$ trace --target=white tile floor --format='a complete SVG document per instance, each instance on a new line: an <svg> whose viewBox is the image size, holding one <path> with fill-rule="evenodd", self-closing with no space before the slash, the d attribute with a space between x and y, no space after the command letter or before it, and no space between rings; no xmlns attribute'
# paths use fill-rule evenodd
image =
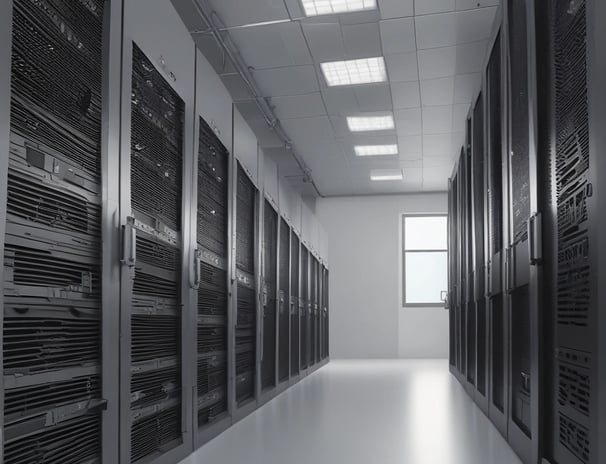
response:
<svg viewBox="0 0 606 464"><path fill-rule="evenodd" d="M334 361L240 422L185 460L180 464L520 464L519 460L498 432L449 373L446 361L369 360L365 361Z"/></svg>

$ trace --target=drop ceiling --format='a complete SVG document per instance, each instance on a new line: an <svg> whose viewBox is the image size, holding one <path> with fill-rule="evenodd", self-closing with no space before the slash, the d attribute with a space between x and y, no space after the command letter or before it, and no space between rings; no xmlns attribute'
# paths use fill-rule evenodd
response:
<svg viewBox="0 0 606 464"><path fill-rule="evenodd" d="M444 191L456 157L464 140L464 124L472 99L480 88L482 67L498 6L500 0L377 0L379 9L335 15L305 17L300 0L205 0L215 12L216 22L239 50L261 92L273 108L296 151L310 169L312 178L323 196L433 191ZM193 37L201 50L219 73L240 111L257 135L261 146L279 165L281 175L297 177L291 157L279 139L273 136L240 78L224 60L212 38L206 33L194 33ZM389 82L328 88L320 67L323 62L384 56ZM381 116L393 114L395 129L367 132L349 132L347 116ZM398 144L399 154L394 156L356 157L354 145L387 145ZM403 169L403 180L379 182L369 180L371 170ZM191 31L203 29L190 15L183 19ZM177 4L196 0L172 0ZM179 12L189 11L181 5Z"/></svg>

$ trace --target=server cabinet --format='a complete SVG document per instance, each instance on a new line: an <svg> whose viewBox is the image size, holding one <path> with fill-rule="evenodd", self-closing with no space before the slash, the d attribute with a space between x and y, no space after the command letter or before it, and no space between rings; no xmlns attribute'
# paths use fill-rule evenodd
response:
<svg viewBox="0 0 606 464"><path fill-rule="evenodd" d="M277 271L278 264L277 260L278 236L278 214L269 201L265 200L264 204L263 245L263 282L262 299L263 303L262 328L261 377L261 387L262 391L275 388L276 382L277 305Z"/></svg>
<svg viewBox="0 0 606 464"><path fill-rule="evenodd" d="M459 333L457 329L458 325L458 312L457 281L458 277L456 269L458 261L457 254L458 256L456 235L458 231L457 192L457 176L455 171L449 179L448 196L448 239L449 251L448 255L449 277L449 293L448 298L449 320L449 368L452 374L456 374L459 368L458 357L458 341Z"/></svg>
<svg viewBox="0 0 606 464"><path fill-rule="evenodd" d="M23 0L3 3L2 8L3 34L12 34L12 45L3 47L3 63L11 72L10 101L7 86L0 89L10 106L3 109L0 122L4 144L0 174L3 178L0 211L3 247L2 283L3 287L2 339L3 409L3 463L38 462L60 463L76 459L101 460L101 410L106 404L102 396L101 363L102 342L101 279L102 123L102 83L104 3L97 0L77 5L72 2L35 2ZM81 70L77 74L70 71L74 66ZM10 35L3 44L11 44Z"/></svg>
<svg viewBox="0 0 606 464"><path fill-rule="evenodd" d="M196 309L194 305L195 291L192 287L193 260L196 239L193 224L196 215L194 181L197 172L194 149L195 131L195 45L170 3L157 0L125 0L123 8L120 182L120 224L122 236L120 298L120 462L174 462L186 456L193 446L192 417L196 368ZM163 28L149 28L161 18Z"/></svg>
<svg viewBox="0 0 606 464"><path fill-rule="evenodd" d="M300 297L300 268L301 264L300 260L301 250L300 239L293 228L291 231L291 261L290 266L291 270L290 289L291 294L290 307L290 373L291 379L297 378L300 374L301 358L300 344L301 338L301 317L302 301Z"/></svg>
<svg viewBox="0 0 606 464"><path fill-rule="evenodd" d="M249 404L248 409L256 407L256 386L257 346L257 313L258 303L256 269L256 240L258 236L257 216L258 212L258 191L240 163L238 161L236 179L236 277L237 285L236 292L237 298L235 344L235 399L237 408L241 409Z"/></svg>
<svg viewBox="0 0 606 464"><path fill-rule="evenodd" d="M490 417L502 434L507 435L508 397L507 391L508 379L508 320L505 309L503 278L503 271L505 251L505 233L508 222L504 205L505 197L504 192L508 169L504 162L503 126L506 122L503 116L505 106L503 105L505 80L501 78L504 58L502 34L500 30L493 43L485 73L487 176L488 203L487 208L487 260L488 284L487 293L488 301L490 349L489 360L489 395L490 399L489 412Z"/></svg>
<svg viewBox="0 0 606 464"><path fill-rule="evenodd" d="M532 63L534 56L534 27L531 2L520 0L507 0L505 17L508 51L508 129L507 134L509 179L508 184L508 213L510 218L507 239L506 273L505 278L508 297L509 327L509 407L508 440L515 450L527 463L532 459L533 449L538 443L539 366L538 331L540 264L539 251L536 246L537 232L540 228L540 220L537 187L537 170L536 147L533 131L534 124L533 81L536 77Z"/></svg>
<svg viewBox="0 0 606 464"><path fill-rule="evenodd" d="M279 230L279 246L278 250L279 260L278 281L279 279L278 308L278 382L281 383L288 381L290 374L290 312L289 305L291 292L290 291L291 243L291 229L285 219L281 216Z"/></svg>
<svg viewBox="0 0 606 464"><path fill-rule="evenodd" d="M315 365L316 361L316 353L315 355L317 336L317 290L318 292L317 283L317 277L318 263L316 258L313 253L310 252L309 265L310 269L309 284L310 288L309 293L309 310L308 347L308 353L307 357L309 366Z"/></svg>
<svg viewBox="0 0 606 464"><path fill-rule="evenodd" d="M229 347L231 320L229 290L230 248L230 201L229 197L231 184L230 168L231 164L230 154L206 121L200 117L198 121L197 196L197 218L196 225L197 247L195 261L194 286L197 290L196 301L197 315L196 404L194 426L202 432L228 417L231 397L230 392L229 370L232 352Z"/></svg>
<svg viewBox="0 0 606 464"><path fill-rule="evenodd" d="M551 336L544 348L545 385L551 387L544 404L545 456L550 462L562 464L591 464L604 462L606 454L604 439L606 422L605 393L606 371L604 367L605 346L604 287L604 193L600 188L606 167L603 154L606 141L604 137L604 40L603 22L606 14L603 2L588 0L569 2L553 1L539 2L544 7L546 15L537 19L539 37L537 47L547 46L551 54L537 55L538 76L545 85L539 87L540 109L539 144L542 173L551 188L544 191L547 204L545 223L544 257L546 272L544 326Z"/></svg>
<svg viewBox="0 0 606 464"><path fill-rule="evenodd" d="M474 180L473 175L472 144L473 146L472 125L473 109L471 109L466 122L466 149L463 163L464 171L464 225L464 275L465 281L464 286L466 321L466 387L471 396L475 398L476 382L477 330L476 320L477 321L475 298L474 251L474 234L473 186Z"/></svg>
<svg viewBox="0 0 606 464"><path fill-rule="evenodd" d="M322 286L323 291L322 292L323 297L322 300L322 317L323 321L322 326L323 347L322 354L322 359L325 360L329 357L329 317L328 313L329 301L329 277L328 270L324 265L322 268L323 283Z"/></svg>
<svg viewBox="0 0 606 464"><path fill-rule="evenodd" d="M300 279L301 281L299 303L300 319L300 370L307 370L309 362L309 356L310 308L309 294L310 256L308 248L302 244L300 254L300 272L301 274Z"/></svg>
<svg viewBox="0 0 606 464"><path fill-rule="evenodd" d="M472 150L471 154L473 229L472 237L473 249L473 275L474 291L472 296L475 309L476 324L475 328L476 332L476 384L475 399L477 404L481 407L483 411L488 412L487 385L487 359L488 345L486 291L486 255L485 244L486 216L485 211L486 207L485 194L486 190L485 175L484 114L484 93L481 91L472 108Z"/></svg>

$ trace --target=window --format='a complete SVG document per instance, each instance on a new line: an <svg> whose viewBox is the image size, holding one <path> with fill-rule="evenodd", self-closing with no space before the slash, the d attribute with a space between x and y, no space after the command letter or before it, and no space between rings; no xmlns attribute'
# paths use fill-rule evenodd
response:
<svg viewBox="0 0 606 464"><path fill-rule="evenodd" d="M448 280L447 215L404 215L402 225L402 244L403 306L435 306L442 305L448 286Z"/></svg>

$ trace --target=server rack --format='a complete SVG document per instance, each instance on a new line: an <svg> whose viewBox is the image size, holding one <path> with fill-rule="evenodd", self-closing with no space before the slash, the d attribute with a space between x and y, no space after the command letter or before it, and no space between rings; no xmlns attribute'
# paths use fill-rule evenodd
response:
<svg viewBox="0 0 606 464"><path fill-rule="evenodd" d="M205 120L200 117L199 121L197 185L197 243L194 285L197 289L197 393L196 412L194 424L199 429L209 428L229 415L230 395L229 371L231 352L229 347L231 320L229 286L230 215L231 211L229 197L231 182L230 170L231 162L229 153Z"/></svg>
<svg viewBox="0 0 606 464"><path fill-rule="evenodd" d="M310 260L310 256L308 248L303 244L301 244L300 259L300 278L301 282L300 287L299 307L300 317L300 369L304 371L308 368L309 362L310 314L309 289L309 280L310 268L309 264Z"/></svg>
<svg viewBox="0 0 606 464"><path fill-rule="evenodd" d="M504 110L505 80L501 78L505 55L501 29L499 26L491 48L485 73L487 175L487 211L488 221L486 230L488 286L487 292L489 319L489 344L490 348L489 361L489 416L503 435L507 434L507 421L508 401L507 388L508 380L508 320L505 309L505 296L503 282L505 255L505 235L508 221L504 204L506 200L504 180L508 171L504 163L506 146L503 142L506 120L503 116Z"/></svg>
<svg viewBox="0 0 606 464"><path fill-rule="evenodd" d="M290 373L291 379L296 379L300 376L301 357L300 342L301 342L302 310L302 301L300 297L300 269L301 263L300 259L301 251L301 247L300 240L294 229L291 232L291 270L290 289L291 293L290 310Z"/></svg>
<svg viewBox="0 0 606 464"><path fill-rule="evenodd" d="M309 366L313 366L316 362L317 321L318 308L317 301L318 288L317 286L318 282L317 277L318 263L314 254L310 251L309 265L310 269L309 284L310 288L309 305L310 311L309 316L308 339L308 353L307 357Z"/></svg>
<svg viewBox="0 0 606 464"><path fill-rule="evenodd" d="M0 89L11 106L3 109L0 122L6 144L0 173L3 177L0 212L3 245L2 282L3 287L2 346L3 462L12 463L39 461L57 463L76 458L95 460L101 459L101 409L105 407L101 385L101 274L102 124L103 3L94 1L83 4L16 1L3 4L2 10L7 36L3 63L11 63L11 85ZM68 72L73 65L82 69L78 75Z"/></svg>
<svg viewBox="0 0 606 464"><path fill-rule="evenodd" d="M241 409L245 406L252 410L256 407L257 389L256 385L257 381L256 373L257 367L257 313L258 303L256 269L257 265L257 247L255 243L258 236L258 227L257 222L259 193L257 189L240 163L238 161L236 177L236 274L237 287L236 292L237 298L235 344L235 399L237 408Z"/></svg>
<svg viewBox="0 0 606 464"><path fill-rule="evenodd" d="M322 267L323 283L322 287L323 291L322 293L323 297L322 301L323 325L323 344L322 359L324 360L328 359L329 355L329 276L328 269L324 266Z"/></svg>
<svg viewBox="0 0 606 464"><path fill-rule="evenodd" d="M277 280L278 268L277 255L278 249L279 215L268 200L265 200L264 206L263 243L263 299L262 332L261 373L261 391L272 389L276 386L276 366L277 322L277 290L278 284Z"/></svg>
<svg viewBox="0 0 606 464"><path fill-rule="evenodd" d="M291 329L290 325L291 321L290 312L290 296L291 246L291 229L289 225L282 216L280 220L279 237L279 276L278 317L278 382L281 383L288 381L290 377L290 341Z"/></svg>

